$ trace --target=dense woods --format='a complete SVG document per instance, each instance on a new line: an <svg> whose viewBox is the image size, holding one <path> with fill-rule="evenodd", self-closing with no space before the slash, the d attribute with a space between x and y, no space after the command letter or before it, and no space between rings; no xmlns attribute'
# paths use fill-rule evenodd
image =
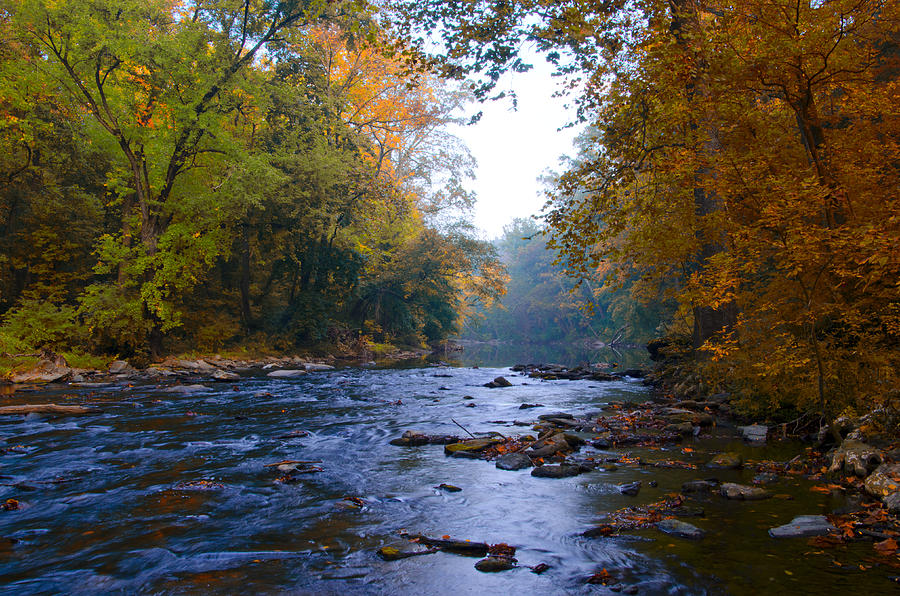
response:
<svg viewBox="0 0 900 596"><path fill-rule="evenodd" d="M0 305L3 352L28 351L43 347L153 356L181 349L217 350L237 342L285 350L321 342L400 341L415 344L438 341L455 332L468 309L502 292L502 274L489 244L475 240L463 218L473 199L461 184L473 171L469 152L444 129L454 118L463 97L410 58L412 54L375 22L374 10L362 2L276 2L140 0L36 1L0 2Z"/></svg>
<svg viewBox="0 0 900 596"><path fill-rule="evenodd" d="M613 282L639 277L638 291L656 286L678 301L675 318L688 324L680 341L696 358L690 386L706 391L737 390L761 408L798 407L833 417L848 407L866 408L896 400L900 352L900 201L898 194L900 10L896 2L873 0L769 0L732 3L694 0L616 0L609 2L524 0L515 2L401 3L415 17L404 24L413 39L423 14L439 23L450 52L439 60L449 72L478 73L476 92L489 97L503 71L525 69L517 50L527 41L539 46L569 79L573 97L596 140L560 181L547 214L554 248L562 252L575 274Z"/></svg>

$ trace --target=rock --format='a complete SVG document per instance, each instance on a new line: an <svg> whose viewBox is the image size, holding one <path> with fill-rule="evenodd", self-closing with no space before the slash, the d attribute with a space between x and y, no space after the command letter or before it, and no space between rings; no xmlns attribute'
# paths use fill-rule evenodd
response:
<svg viewBox="0 0 900 596"><path fill-rule="evenodd" d="M416 446L428 444L430 441L428 436L424 433L417 431L410 430L404 432L400 439L395 439L389 442L391 445L400 446Z"/></svg>
<svg viewBox="0 0 900 596"><path fill-rule="evenodd" d="M880 451L860 442L848 439L834 452L829 470L833 474L853 474L861 478L865 478L883 462L883 456Z"/></svg>
<svg viewBox="0 0 900 596"><path fill-rule="evenodd" d="M634 482L617 486L620 493L629 496L637 496L640 490L642 482L638 481Z"/></svg>
<svg viewBox="0 0 900 596"><path fill-rule="evenodd" d="M496 572L508 570L514 568L517 561L515 558L502 556L490 556L480 560L475 565L475 569L476 569L482 572Z"/></svg>
<svg viewBox="0 0 900 596"><path fill-rule="evenodd" d="M101 410L81 406L69 405L58 405L52 404L18 405L4 406L0 407L0 415L13 415L18 414L22 415L37 414L79 415L97 413Z"/></svg>
<svg viewBox="0 0 900 596"><path fill-rule="evenodd" d="M599 449L609 449L612 444L608 439L602 438L597 438L591 442L592 447Z"/></svg>
<svg viewBox="0 0 900 596"><path fill-rule="evenodd" d="M747 441L757 443L766 441L768 431L768 427L763 425L753 424L753 425L737 427L742 434L744 440Z"/></svg>
<svg viewBox="0 0 900 596"><path fill-rule="evenodd" d="M484 384L484 386L490 388L511 387L513 384L503 377L499 376L492 381L488 383Z"/></svg>
<svg viewBox="0 0 900 596"><path fill-rule="evenodd" d="M539 420L545 420L567 419L571 421L575 419L574 415L567 413L559 412L555 412L557 413L552 413L540 415L538 417Z"/></svg>
<svg viewBox="0 0 900 596"><path fill-rule="evenodd" d="M501 439L493 438L484 438L482 439L472 439L458 442L446 445L444 449L445 455L460 457L466 457L486 449L489 447L502 441Z"/></svg>
<svg viewBox="0 0 900 596"><path fill-rule="evenodd" d="M690 422L682 422L684 423L670 424L662 429L666 432L670 432L678 434L685 436L692 435L694 430L694 425Z"/></svg>
<svg viewBox="0 0 900 596"><path fill-rule="evenodd" d="M435 549L423 550L405 551L395 547L386 546L379 549L377 553L379 557L386 561L393 561L419 555L430 554L437 551Z"/></svg>
<svg viewBox="0 0 900 596"><path fill-rule="evenodd" d="M900 490L900 463L884 464L878 466L874 471L866 480L864 486L866 492L870 495L880 499Z"/></svg>
<svg viewBox="0 0 900 596"><path fill-rule="evenodd" d="M305 370L308 372L317 372L330 370L334 370L336 368L331 365L315 363L304 363L303 365Z"/></svg>
<svg viewBox="0 0 900 596"><path fill-rule="evenodd" d="M123 374L133 372L134 370L128 362L123 360L118 360L113 362L109 365L108 372L111 374Z"/></svg>
<svg viewBox="0 0 900 596"><path fill-rule="evenodd" d="M773 495L768 491L758 487L754 487L733 483L722 483L720 490L720 494L726 498L736 500L760 500L769 498Z"/></svg>
<svg viewBox="0 0 900 596"><path fill-rule="evenodd" d="M458 492L462 491L462 488L450 484L442 483L435 488L449 492Z"/></svg>
<svg viewBox="0 0 900 596"><path fill-rule="evenodd" d="M235 373L221 370L217 369L212 373L211 378L220 381L233 381L240 380L241 376Z"/></svg>
<svg viewBox="0 0 900 596"><path fill-rule="evenodd" d="M825 516L819 515L803 515L794 518L789 524L769 529L768 534L774 538L789 538L806 537L824 535L837 529L829 522Z"/></svg>
<svg viewBox="0 0 900 596"><path fill-rule="evenodd" d="M667 534L683 538L692 539L700 539L704 537L705 531L691 524L673 519L667 519L661 521L656 524L657 529Z"/></svg>
<svg viewBox="0 0 900 596"><path fill-rule="evenodd" d="M464 540L430 538L422 535L411 535L409 538L429 547L434 547L441 550L469 556L485 557L488 553L489 547L486 543L475 542Z"/></svg>
<svg viewBox="0 0 900 596"><path fill-rule="evenodd" d="M527 455L520 453L506 453L496 460L496 467L501 470L514 471L528 468L533 466L531 459Z"/></svg>
<svg viewBox="0 0 900 596"><path fill-rule="evenodd" d="M544 563L540 563L531 567L530 568L531 572L539 575L546 571L550 569L550 565Z"/></svg>
<svg viewBox="0 0 900 596"><path fill-rule="evenodd" d="M11 383L49 383L57 381L61 379L72 372L63 356L54 354L51 352L46 352L44 357L41 358L33 368L25 372L15 373L10 376Z"/></svg>
<svg viewBox="0 0 900 596"><path fill-rule="evenodd" d="M696 480L683 483L681 490L682 493L710 493L718 484L707 480Z"/></svg>
<svg viewBox="0 0 900 596"><path fill-rule="evenodd" d="M621 373L628 377L637 378L644 378L646 375L646 371L639 369L627 369Z"/></svg>
<svg viewBox="0 0 900 596"><path fill-rule="evenodd" d="M203 385L197 384L191 385L180 385L166 388L162 390L167 393L184 394L192 394L211 391L212 389Z"/></svg>
<svg viewBox="0 0 900 596"><path fill-rule="evenodd" d="M893 514L900 514L900 491L896 491L884 497L882 500L889 512Z"/></svg>
<svg viewBox="0 0 900 596"><path fill-rule="evenodd" d="M548 478L563 478L576 476L584 471L579 465L561 464L559 465L544 465L536 467L531 471L531 475L535 477Z"/></svg>
<svg viewBox="0 0 900 596"><path fill-rule="evenodd" d="M212 365L204 360L199 359L193 364L195 364L194 368L200 372L205 373L210 373L216 370L216 367Z"/></svg>
<svg viewBox="0 0 900 596"><path fill-rule="evenodd" d="M524 403L519 406L519 409L528 409L540 407L544 407L543 406L542 404L534 404Z"/></svg>
<svg viewBox="0 0 900 596"><path fill-rule="evenodd" d="M266 376L273 378L294 378L306 375L308 373L304 370L292 369L283 369L269 372Z"/></svg>
<svg viewBox="0 0 900 596"><path fill-rule="evenodd" d="M741 468L743 464L743 460L740 454L733 452L718 454L711 461L706 464L706 468L717 469L737 469Z"/></svg>

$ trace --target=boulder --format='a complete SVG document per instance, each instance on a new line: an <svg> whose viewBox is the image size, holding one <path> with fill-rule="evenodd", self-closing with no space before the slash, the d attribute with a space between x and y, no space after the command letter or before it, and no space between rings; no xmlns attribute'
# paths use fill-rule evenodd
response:
<svg viewBox="0 0 900 596"><path fill-rule="evenodd" d="M63 356L50 353L40 359L34 367L25 372L15 373L10 376L11 383L48 383L57 381L61 379L72 372Z"/></svg>
<svg viewBox="0 0 900 596"><path fill-rule="evenodd" d="M836 528L829 522L825 516L819 515L802 515L795 518L788 524L769 529L768 534L774 538L788 538L807 537L823 535L836 530Z"/></svg>
<svg viewBox="0 0 900 596"><path fill-rule="evenodd" d="M307 374L306 370L292 369L280 369L268 373L267 376L273 378L294 378L303 376Z"/></svg>
<svg viewBox="0 0 900 596"><path fill-rule="evenodd" d="M691 524L673 519L668 519L660 521L656 525L657 529L667 534L688 539L700 539L704 537L705 531Z"/></svg>
<svg viewBox="0 0 900 596"><path fill-rule="evenodd" d="M706 464L706 468L717 469L737 469L741 468L743 464L743 460L740 454L733 452L728 452L726 453L719 454Z"/></svg>
<svg viewBox="0 0 900 596"><path fill-rule="evenodd" d="M512 387L512 383L510 382L502 376L498 376L492 381L483 385L489 388Z"/></svg>
<svg viewBox="0 0 900 596"><path fill-rule="evenodd" d="M211 378L220 381L235 381L240 379L240 375L232 372L217 369L212 373Z"/></svg>
<svg viewBox="0 0 900 596"><path fill-rule="evenodd" d="M523 453L506 453L496 460L496 468L503 470L514 471L528 468L533 466L531 459Z"/></svg>
<svg viewBox="0 0 900 596"><path fill-rule="evenodd" d="M769 498L773 495L770 492L762 488L732 483L723 483L720 489L720 493L723 497L734 500L761 500Z"/></svg>
<svg viewBox="0 0 900 596"><path fill-rule="evenodd" d="M900 463L894 463L892 464L883 464L877 467L874 471L865 481L864 487L866 492L872 496L881 499L900 490Z"/></svg>
<svg viewBox="0 0 900 596"><path fill-rule="evenodd" d="M743 439L746 441L756 443L765 442L768 434L768 427L763 425L753 424L753 425L737 427L742 434Z"/></svg>
<svg viewBox="0 0 900 596"><path fill-rule="evenodd" d="M670 432L685 436L693 434L694 428L693 424L690 422L682 422L684 423L670 424L662 429L666 432Z"/></svg>
<svg viewBox="0 0 900 596"><path fill-rule="evenodd" d="M890 513L895 514L900 514L900 491L896 491L889 494L882 499L886 507Z"/></svg>
<svg viewBox="0 0 900 596"><path fill-rule="evenodd" d="M135 370L127 361L122 360L118 360L113 362L109 365L108 372L111 374L126 374L132 372Z"/></svg>
<svg viewBox="0 0 900 596"><path fill-rule="evenodd" d="M544 465L536 467L531 471L531 475L535 477L548 478L561 478L577 476L584 471L581 466L565 464L559 465Z"/></svg>
<svg viewBox="0 0 900 596"><path fill-rule="evenodd" d="M864 443L848 439L844 441L838 449L833 453L829 473L836 474L856 475L857 477L864 478L874 471L883 461L883 456L880 451Z"/></svg>

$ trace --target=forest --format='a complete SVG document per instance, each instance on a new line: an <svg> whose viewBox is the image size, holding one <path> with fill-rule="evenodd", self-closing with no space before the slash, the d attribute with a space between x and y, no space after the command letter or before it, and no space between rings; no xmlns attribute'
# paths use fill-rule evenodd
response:
<svg viewBox="0 0 900 596"><path fill-rule="evenodd" d="M504 277L490 245L477 239L464 218L474 199L464 185L473 167L468 150L445 129L456 117L463 95L416 60L411 51L376 22L375 8L359 2L175 2L167 0L36 2L26 1L0 4L0 86L0 300L2 352L15 353L47 348L147 358L191 350L209 352L236 345L253 345L280 352L322 343L354 345L368 341L416 344L441 341L455 332L468 309L501 293Z"/></svg>

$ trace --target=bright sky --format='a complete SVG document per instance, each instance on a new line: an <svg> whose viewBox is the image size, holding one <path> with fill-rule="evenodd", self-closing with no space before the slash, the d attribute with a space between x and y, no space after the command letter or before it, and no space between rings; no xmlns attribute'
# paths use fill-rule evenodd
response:
<svg viewBox="0 0 900 596"><path fill-rule="evenodd" d="M485 232L488 240L500 236L504 226L517 217L527 217L540 212L545 202L543 186L537 179L549 170L560 171L559 157L572 154L572 142L577 133L575 128L560 129L572 119L563 106L565 99L551 97L559 81L550 76L552 68L539 57L532 60L535 68L528 72L508 74L499 90L514 89L518 96L518 109L513 111L511 101L507 99L472 107L472 112L483 110L484 114L479 123L453 131L465 141L478 163L477 178L470 187L478 193L474 224Z"/></svg>

